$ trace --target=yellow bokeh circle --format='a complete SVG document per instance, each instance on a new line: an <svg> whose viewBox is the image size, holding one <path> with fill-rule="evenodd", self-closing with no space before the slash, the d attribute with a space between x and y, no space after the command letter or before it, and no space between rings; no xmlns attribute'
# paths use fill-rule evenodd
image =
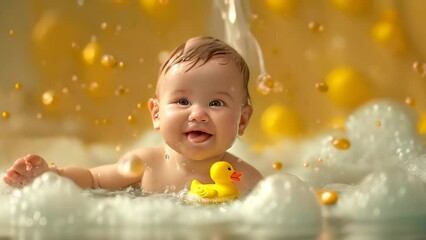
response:
<svg viewBox="0 0 426 240"><path fill-rule="evenodd" d="M279 14L288 14L293 12L295 8L295 0L265 0L266 6L273 12Z"/></svg>
<svg viewBox="0 0 426 240"><path fill-rule="evenodd" d="M273 139L276 139L288 137L295 137L301 134L303 129L303 124L301 116L296 112L292 109L284 105L279 104L275 104L266 108L263 113L261 117L261 127L264 133L269 137Z"/></svg>
<svg viewBox="0 0 426 240"><path fill-rule="evenodd" d="M334 69L327 75L325 81L329 88L327 92L327 95L332 102L337 105L343 107L352 108L357 106L368 100L372 97L372 87L368 80L359 73L359 72L352 68L347 66L343 66Z"/></svg>

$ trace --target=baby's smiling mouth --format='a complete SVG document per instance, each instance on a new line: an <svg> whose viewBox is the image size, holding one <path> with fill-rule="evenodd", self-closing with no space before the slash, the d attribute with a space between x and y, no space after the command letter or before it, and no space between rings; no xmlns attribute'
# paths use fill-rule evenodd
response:
<svg viewBox="0 0 426 240"><path fill-rule="evenodd" d="M201 143L209 139L209 138L213 135L203 131L198 131L198 130L196 131L190 131L185 133L190 141L194 143Z"/></svg>

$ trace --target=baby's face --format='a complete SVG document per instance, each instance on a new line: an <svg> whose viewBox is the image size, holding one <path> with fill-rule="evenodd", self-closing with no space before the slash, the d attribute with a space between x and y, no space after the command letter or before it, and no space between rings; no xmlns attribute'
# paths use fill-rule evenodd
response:
<svg viewBox="0 0 426 240"><path fill-rule="evenodd" d="M172 67L166 74L161 76L157 91L159 108L157 125L166 143L177 152L193 160L201 160L222 155L234 142L238 134L243 132L251 114L251 107L244 104L246 96L244 92L242 75L232 61L225 65L222 59L214 59L199 67L197 66L187 71L188 63L180 63Z"/></svg>

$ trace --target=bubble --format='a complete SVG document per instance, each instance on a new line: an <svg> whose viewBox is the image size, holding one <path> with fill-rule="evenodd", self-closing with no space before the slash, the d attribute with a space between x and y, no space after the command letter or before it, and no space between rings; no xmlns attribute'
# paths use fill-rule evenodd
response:
<svg viewBox="0 0 426 240"><path fill-rule="evenodd" d="M120 162L117 168L120 174L130 176L141 176L145 168L145 165L142 159L141 159L137 156L133 154L129 154L125 156L124 155L124 160L120 160Z"/></svg>
<svg viewBox="0 0 426 240"><path fill-rule="evenodd" d="M319 204L313 191L304 183L298 178L291 174L277 173L267 177L259 183L256 187L247 197L241 206L241 210L244 215L244 219L250 223L257 223L266 226L278 226L287 230L291 228L299 230L303 228L305 232L309 229L314 230L321 225L321 216Z"/></svg>
<svg viewBox="0 0 426 240"><path fill-rule="evenodd" d="M383 123L379 120L376 120L375 123L376 126L380 127L382 124Z"/></svg>
<svg viewBox="0 0 426 240"><path fill-rule="evenodd" d="M280 162L274 162L272 167L276 170L281 170L282 168L282 163Z"/></svg>
<svg viewBox="0 0 426 240"><path fill-rule="evenodd" d="M78 81L78 76L76 75L72 75L71 77L71 81L76 82Z"/></svg>
<svg viewBox="0 0 426 240"><path fill-rule="evenodd" d="M115 95L120 96L122 96L126 94L131 90L121 85L115 90Z"/></svg>
<svg viewBox="0 0 426 240"><path fill-rule="evenodd" d="M94 121L95 125L106 125L110 124L110 120L106 119L108 118L104 118L102 119L97 119Z"/></svg>
<svg viewBox="0 0 426 240"><path fill-rule="evenodd" d="M335 191L327 189L318 189L320 190L316 190L317 195L319 199L322 203L327 205L334 204L336 203L339 197L338 193Z"/></svg>
<svg viewBox="0 0 426 240"><path fill-rule="evenodd" d="M45 91L42 95L41 100L43 104L43 105L48 106L52 105L54 102L56 98L55 92L52 90L47 90L49 91Z"/></svg>
<svg viewBox="0 0 426 240"><path fill-rule="evenodd" d="M355 219L368 219L372 220L385 219L394 219L411 216L424 216L426 213L426 206L423 204L426 200L426 192L421 181L417 177L407 173L399 167L388 167L381 170L377 170L369 174L359 185L354 187L350 190L343 193L340 198L337 204L337 214Z"/></svg>
<svg viewBox="0 0 426 240"><path fill-rule="evenodd" d="M406 170L409 173L414 175L418 177L425 182L426 182L426 154L424 154L417 157L407 160L403 161L397 164L401 167L401 168Z"/></svg>
<svg viewBox="0 0 426 240"><path fill-rule="evenodd" d="M111 55L107 54L104 54L101 59L101 62L102 66L109 68L111 68L115 66L116 62L115 58Z"/></svg>
<svg viewBox="0 0 426 240"><path fill-rule="evenodd" d="M133 115L128 115L127 118L128 123L130 124L134 124L136 120L135 119Z"/></svg>
<svg viewBox="0 0 426 240"><path fill-rule="evenodd" d="M14 36L15 35L15 31L12 29L10 29L8 33L10 37L11 36Z"/></svg>
<svg viewBox="0 0 426 240"><path fill-rule="evenodd" d="M342 138L333 138L331 142L334 147L340 150L347 150L351 147L351 143L348 139Z"/></svg>
<svg viewBox="0 0 426 240"><path fill-rule="evenodd" d="M80 47L78 43L74 42L71 43L71 48L76 49L80 49Z"/></svg>
<svg viewBox="0 0 426 240"><path fill-rule="evenodd" d="M327 84L323 82L320 82L315 84L315 88L320 92L327 92L328 90L328 86Z"/></svg>
<svg viewBox="0 0 426 240"><path fill-rule="evenodd" d="M415 99L409 96L408 95L405 99L405 103L409 106L413 107L417 104L416 103Z"/></svg>
<svg viewBox="0 0 426 240"><path fill-rule="evenodd" d="M312 21L308 23L308 27L311 31L316 33L320 33L324 31L324 26L321 24L317 22L313 21Z"/></svg>
<svg viewBox="0 0 426 240"><path fill-rule="evenodd" d="M269 93L273 93L282 92L282 87L281 83L274 81L269 74L260 74L257 79L256 84L256 88L258 92L264 95L268 95Z"/></svg>
<svg viewBox="0 0 426 240"><path fill-rule="evenodd" d="M98 58L100 50L99 44L95 41L91 41L93 42L88 43L83 50L82 55L84 62L90 65L94 64L95 60Z"/></svg>
<svg viewBox="0 0 426 240"><path fill-rule="evenodd" d="M108 28L108 24L106 22L102 22L100 26L100 27L102 30L106 30Z"/></svg>
<svg viewBox="0 0 426 240"><path fill-rule="evenodd" d="M15 83L14 87L16 90L20 90L22 87L21 83L17 82L18 83Z"/></svg>
<svg viewBox="0 0 426 240"><path fill-rule="evenodd" d="M10 113L6 111L3 111L1 115L3 117L1 118L5 120L10 118Z"/></svg>
<svg viewBox="0 0 426 240"><path fill-rule="evenodd" d="M35 227L48 225L53 228L66 226L69 230L79 224L75 221L69 221L76 218L81 219L80 224L84 225L83 217L86 210L87 200L80 193L81 189L75 185L75 183L52 172L48 172L35 179L33 183L21 189L14 191L10 203L10 208L14 212L11 216L11 221L14 226L28 227L31 226Z"/></svg>
<svg viewBox="0 0 426 240"><path fill-rule="evenodd" d="M417 61L415 62L414 62L412 66L414 71L421 76L425 76L426 70L425 72L426 64L426 63L421 63Z"/></svg>
<svg viewBox="0 0 426 240"><path fill-rule="evenodd" d="M397 161L406 160L416 156L424 151L424 146L418 134L417 125L417 116L415 111L404 104L396 101L388 100L376 100L360 108L351 115L346 123L348 136L346 137L351 140L356 152L359 152L359 160L366 163L373 163L379 166L391 164ZM382 125L379 127L370 123L378 119L380 119Z"/></svg>

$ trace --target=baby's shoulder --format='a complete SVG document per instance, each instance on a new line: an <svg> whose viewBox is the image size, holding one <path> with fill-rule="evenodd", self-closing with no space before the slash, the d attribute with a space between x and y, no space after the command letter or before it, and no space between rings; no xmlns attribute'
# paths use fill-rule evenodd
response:
<svg viewBox="0 0 426 240"><path fill-rule="evenodd" d="M125 158L129 156L137 157L142 160L146 163L154 162L156 161L160 158L164 157L164 152L165 152L163 147L144 147L142 148L137 148L130 151L125 154L122 158Z"/></svg>
<svg viewBox="0 0 426 240"><path fill-rule="evenodd" d="M262 178L260 172L254 167L242 159L232 154L228 153L226 158L224 160L229 162L236 170L237 171L242 171L246 172L251 175L256 175Z"/></svg>

